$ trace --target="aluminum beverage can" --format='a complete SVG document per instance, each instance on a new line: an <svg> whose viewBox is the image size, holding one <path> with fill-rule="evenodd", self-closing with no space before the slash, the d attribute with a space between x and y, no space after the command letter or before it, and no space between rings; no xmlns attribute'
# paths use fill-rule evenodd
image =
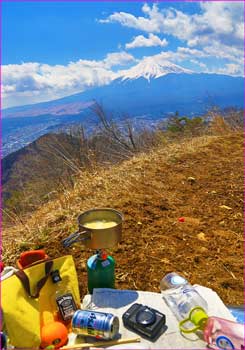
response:
<svg viewBox="0 0 245 350"><path fill-rule="evenodd" d="M74 314L72 320L72 331L77 334L94 337L100 339L112 339L118 334L119 330L119 321L118 317L113 315L114 314L100 312L89 310L77 310Z"/></svg>

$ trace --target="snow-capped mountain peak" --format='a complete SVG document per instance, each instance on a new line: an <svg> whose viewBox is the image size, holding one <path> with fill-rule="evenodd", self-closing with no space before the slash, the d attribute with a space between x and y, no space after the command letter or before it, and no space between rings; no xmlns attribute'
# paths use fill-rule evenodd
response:
<svg viewBox="0 0 245 350"><path fill-rule="evenodd" d="M120 74L119 78L123 81L129 79L137 79L141 77L143 77L149 81L150 79L154 78L158 78L167 74L172 73L192 73L192 71L191 71L168 61L162 61L159 63L156 62L152 59L147 58L142 61L136 65L127 70L124 70L120 71Z"/></svg>

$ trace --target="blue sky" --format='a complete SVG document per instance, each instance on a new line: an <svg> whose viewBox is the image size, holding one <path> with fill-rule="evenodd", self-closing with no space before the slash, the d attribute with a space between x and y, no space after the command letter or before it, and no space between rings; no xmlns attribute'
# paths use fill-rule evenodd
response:
<svg viewBox="0 0 245 350"><path fill-rule="evenodd" d="M50 100L85 90L89 87L106 84L126 70L145 60L158 63L169 61L195 72L219 73L233 75L243 75L243 44L244 40L243 15L243 2L215 2L211 1L201 2L86 2L6 2L2 2L2 72L3 106L8 107Z"/></svg>

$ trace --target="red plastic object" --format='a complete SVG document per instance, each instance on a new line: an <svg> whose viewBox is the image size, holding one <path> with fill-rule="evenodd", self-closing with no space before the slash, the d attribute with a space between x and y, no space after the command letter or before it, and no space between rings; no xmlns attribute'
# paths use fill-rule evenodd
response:
<svg viewBox="0 0 245 350"><path fill-rule="evenodd" d="M23 269L38 261L47 259L49 258L47 254L46 254L44 250L31 250L21 253L20 258L20 259L17 260L17 266L19 269Z"/></svg>
<svg viewBox="0 0 245 350"><path fill-rule="evenodd" d="M108 256L109 255L105 252L103 252L101 256L102 260L106 260Z"/></svg>
<svg viewBox="0 0 245 350"><path fill-rule="evenodd" d="M3 270L4 268L4 264L1 260L0 262L0 274Z"/></svg>
<svg viewBox="0 0 245 350"><path fill-rule="evenodd" d="M185 218L183 217L181 217L177 220L180 222L185 222Z"/></svg>

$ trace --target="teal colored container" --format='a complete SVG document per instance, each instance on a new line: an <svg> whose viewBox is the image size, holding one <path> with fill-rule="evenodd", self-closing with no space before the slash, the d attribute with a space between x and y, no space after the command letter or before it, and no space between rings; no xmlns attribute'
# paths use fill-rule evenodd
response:
<svg viewBox="0 0 245 350"><path fill-rule="evenodd" d="M90 257L87 262L88 287L89 293L92 294L94 288L115 288L115 260L110 256L105 256L98 254L97 254Z"/></svg>

